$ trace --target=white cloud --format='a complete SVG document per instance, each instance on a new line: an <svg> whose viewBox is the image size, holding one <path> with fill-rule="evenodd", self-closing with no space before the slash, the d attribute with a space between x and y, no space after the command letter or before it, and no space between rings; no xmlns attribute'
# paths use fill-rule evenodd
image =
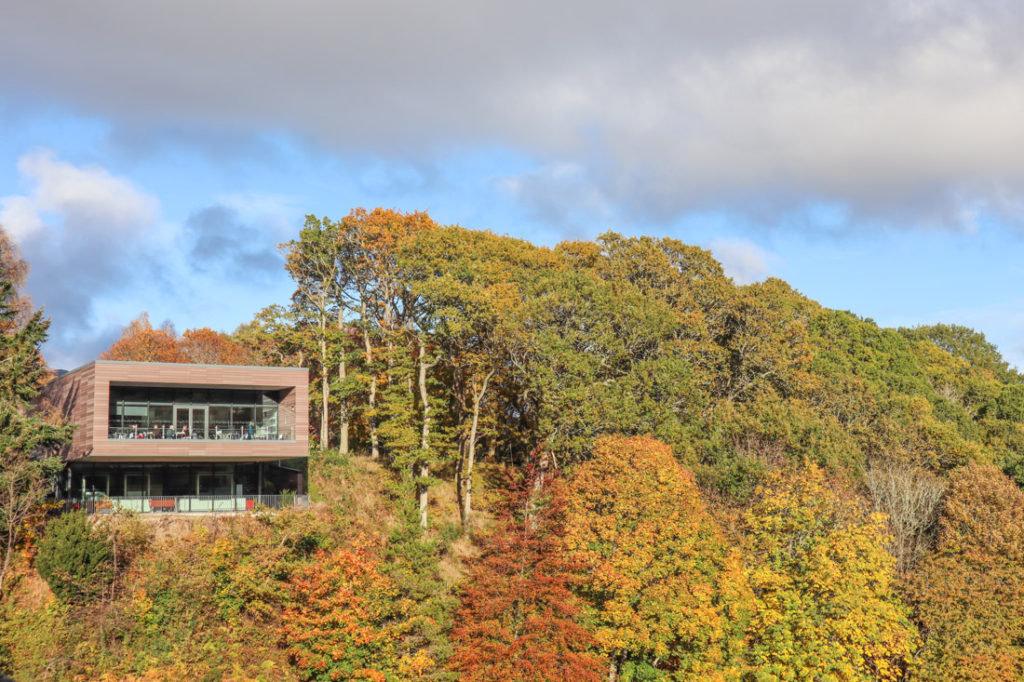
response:
<svg viewBox="0 0 1024 682"><path fill-rule="evenodd" d="M722 265L725 274L733 279L739 285L749 284L766 278L770 273L769 262L771 258L768 253L752 242L742 239L731 239L720 238L711 240L708 245L714 256Z"/></svg>
<svg viewBox="0 0 1024 682"><path fill-rule="evenodd" d="M9 204L17 209L16 226L10 226L16 237L20 231L25 237L42 229L44 222L40 214L54 213L75 226L85 226L110 231L132 230L153 223L159 211L159 202L152 196L138 189L127 179L114 176L99 166L78 167L57 159L51 150L39 149L21 156L18 161L18 168L24 179L34 186L29 196L13 196L0 199L6 208Z"/></svg>
<svg viewBox="0 0 1024 682"><path fill-rule="evenodd" d="M38 212L36 204L31 198L23 196L0 197L0 224L11 236L15 242L20 242L44 228L44 224Z"/></svg>

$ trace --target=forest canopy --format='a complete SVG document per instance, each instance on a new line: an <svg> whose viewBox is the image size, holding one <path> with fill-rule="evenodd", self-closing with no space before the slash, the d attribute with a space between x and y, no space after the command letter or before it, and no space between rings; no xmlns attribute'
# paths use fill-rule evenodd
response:
<svg viewBox="0 0 1024 682"><path fill-rule="evenodd" d="M154 329L143 314L104 355L113 359L304 366L310 369L313 510L207 536L198 531L188 548L167 544L139 551L133 571L115 575L102 612L133 674L194 652L188 640L229 652L243 673L258 677L258 663L237 650L252 638L273 674L302 679L492 679L497 674L525 679L1017 679L1024 675L1020 594L1024 499L1024 379L979 332L952 324L889 330L853 313L825 308L776 278L739 287L707 251L674 239L604 234L592 241L568 241L549 248L489 232L436 224L426 213L357 209L339 219L309 216L295 238L281 246L295 290L291 301L272 303L235 331ZM175 596L207 589L182 633ZM77 608L63 613L57 630L75 627ZM25 626L27 611L8 608L7 621ZM9 625L0 641L20 652ZM134 647L156 646L150 660ZM277 639L255 634L266 625Z"/></svg>

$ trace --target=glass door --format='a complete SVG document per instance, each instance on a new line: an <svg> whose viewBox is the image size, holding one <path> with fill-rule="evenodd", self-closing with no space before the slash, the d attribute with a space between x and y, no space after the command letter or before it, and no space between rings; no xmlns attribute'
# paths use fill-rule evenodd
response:
<svg viewBox="0 0 1024 682"><path fill-rule="evenodd" d="M176 438L207 439L208 406L187 406L177 405L174 410L174 425Z"/></svg>
<svg viewBox="0 0 1024 682"><path fill-rule="evenodd" d="M202 439L207 439L208 406L199 407L193 406L191 409L191 430L193 438Z"/></svg>
<svg viewBox="0 0 1024 682"><path fill-rule="evenodd" d="M179 439L192 437L190 418L191 407L185 406L176 406L174 410L174 437Z"/></svg>

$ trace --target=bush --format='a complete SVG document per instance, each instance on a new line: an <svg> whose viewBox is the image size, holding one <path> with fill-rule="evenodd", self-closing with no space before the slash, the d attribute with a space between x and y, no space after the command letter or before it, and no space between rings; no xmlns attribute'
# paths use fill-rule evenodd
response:
<svg viewBox="0 0 1024 682"><path fill-rule="evenodd" d="M100 595L110 584L113 578L113 552L107 537L95 530L84 513L76 512L60 516L47 523L36 559L36 568L41 577L45 579L59 599L66 602L86 601Z"/></svg>

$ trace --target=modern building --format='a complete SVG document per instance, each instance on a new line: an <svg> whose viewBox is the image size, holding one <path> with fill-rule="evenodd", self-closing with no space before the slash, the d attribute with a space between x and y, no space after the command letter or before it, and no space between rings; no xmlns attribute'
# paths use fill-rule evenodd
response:
<svg viewBox="0 0 1024 682"><path fill-rule="evenodd" d="M304 368L255 367L132 362L98 360L53 379L40 394L40 408L54 410L78 426L71 442L61 450L66 466L58 485L60 498L93 512L120 507L141 512L200 512L245 510L263 506L275 507L305 498L305 465L308 454L308 371Z"/></svg>

